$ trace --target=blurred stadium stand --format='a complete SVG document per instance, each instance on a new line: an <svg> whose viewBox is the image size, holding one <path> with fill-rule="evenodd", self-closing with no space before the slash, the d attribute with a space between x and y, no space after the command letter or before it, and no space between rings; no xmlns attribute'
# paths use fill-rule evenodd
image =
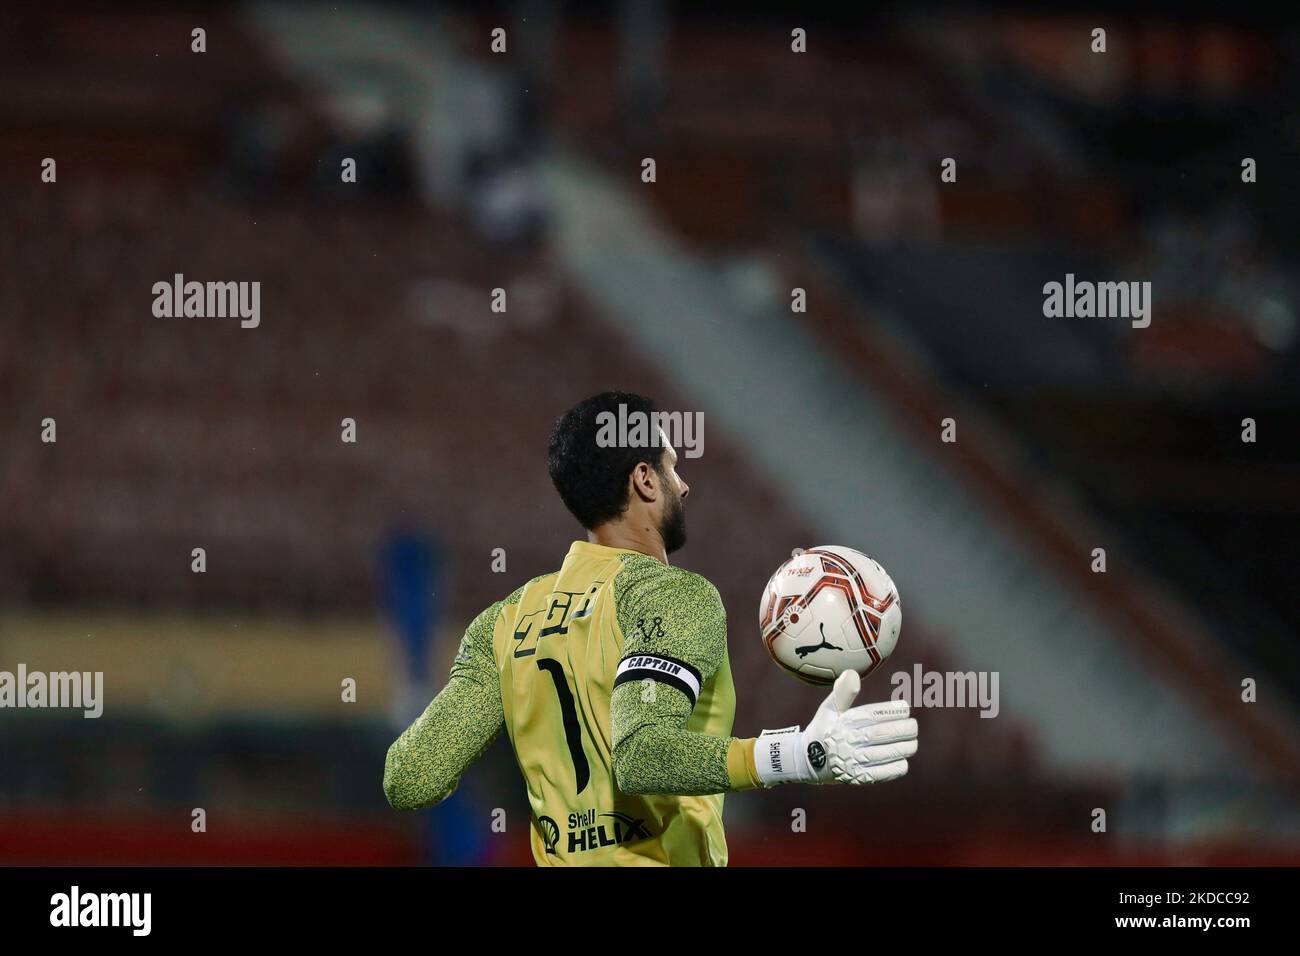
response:
<svg viewBox="0 0 1300 956"><path fill-rule="evenodd" d="M923 711L924 747L907 782L874 793L784 791L728 798L734 863L1255 863L1300 861L1296 796L1296 446L1261 457L1235 440L1243 414L1296 433L1293 236L1267 201L1201 210L1188 187L1152 187L1168 158L1157 141L1111 150L1158 103L1176 102L1208 169L1235 97L1286 97L1284 40L1246 29L1145 33L1139 64L1190 43L1211 66L1155 84L1148 65L1075 91L1054 50L1063 21L885 19L817 42L791 67L786 26L758 18L745 29L674 15L657 42L622 42L618 19L534 2L504 12L452 6L262 3L204 15L210 53L187 52L194 13L72 6L58 16L4 13L0 163L12 183L0 212L0 257L21 282L0 284L0 662L107 671L114 705L102 720L23 714L0 723L0 862L382 863L450 859L414 819L389 812L378 784L394 725L415 716L381 601L377 556L395 530L429 533L451 558L427 691L440 683L461 628L481 608L557 562L576 530L551 489L542 462L551 420L576 400L611 386L654 394L665 408L705 410L707 454L689 461L691 541L679 561L715 581L731 614L738 734L800 721L819 696L772 668L753 632L758 591L790 548L831 540L862 544L896 574L908 615L894 670L999 669L1005 698L997 721L958 710ZM1160 277L1186 300L1159 299L1151 338L1112 322L1041 320L1041 283L1069 272ZM264 323L153 319L146 290L173 275L262 280ZM527 863L524 790L504 739L461 785L469 808L506 808L511 827L479 850L481 862ZM1175 241L1197 224L1223 238L1213 259L1193 268ZM1258 675L1270 698L1245 716L1227 711L1241 673ZM508 67L485 51L487 30L504 23L521 42ZM788 833L792 808L836 815L836 832ZM1101 843L1085 828L1093 807L1110 807L1117 840ZM342 156L358 156L363 190L342 190L334 180ZM936 157L956 154L962 190L939 187ZM629 5L623 15L652 38L655 5ZM58 189L32 181L43 156L59 156ZM1085 572L1097 543L1113 555L1104 583ZM960 420L959 450L936 440L944 414ZM30 440L44 417L58 419L58 445ZM639 184L640 156L659 156L659 183ZM358 704L337 703L340 675L358 679ZM791 286L810 289L809 314L789 314ZM208 809L207 840L191 838L191 808ZM190 573L190 548L207 548L207 573ZM358 421L355 446L337 440L343 417ZM492 289L507 290L508 313L488 310ZM492 548L508 554L507 574L489 572Z"/></svg>

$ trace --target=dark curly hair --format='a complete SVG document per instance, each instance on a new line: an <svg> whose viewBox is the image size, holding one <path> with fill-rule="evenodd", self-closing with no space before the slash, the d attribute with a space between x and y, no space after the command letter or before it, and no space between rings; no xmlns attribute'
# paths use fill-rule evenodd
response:
<svg viewBox="0 0 1300 956"><path fill-rule="evenodd" d="M620 405L625 405L628 414L641 411L653 423L657 406L653 400L633 393L611 391L596 395L578 404L558 419L550 436L548 451L548 468L550 476L563 502L584 528L592 529L623 514L628 506L627 479L639 462L650 464L662 477L664 451L656 432L649 447L602 447L597 444L598 416L606 412L618 417Z"/></svg>

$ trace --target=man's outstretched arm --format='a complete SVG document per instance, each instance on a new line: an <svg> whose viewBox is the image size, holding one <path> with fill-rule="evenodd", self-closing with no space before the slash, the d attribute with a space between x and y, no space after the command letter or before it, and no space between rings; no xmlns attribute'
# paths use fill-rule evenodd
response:
<svg viewBox="0 0 1300 956"><path fill-rule="evenodd" d="M685 729L701 689L726 662L726 620L722 602L715 588L704 578L681 569L667 568L650 558L636 558L623 568L615 585L619 620L625 642L611 697L611 727L615 781L622 792L632 794L710 794L760 786L753 763L753 739L714 736Z"/></svg>
<svg viewBox="0 0 1300 956"><path fill-rule="evenodd" d="M891 701L853 707L861 683L856 672L843 673L806 728L798 726L763 732L758 738L717 737L685 729L700 690L726 660L726 617L716 590L704 578L674 569L665 570L637 561L625 568L619 583L619 619L626 640L611 699L611 729L615 778L620 791L632 794L703 795L790 782L863 784L897 779L907 773L908 759L917 752L917 725L905 702ZM637 626L644 621L658 622L653 629Z"/></svg>
<svg viewBox="0 0 1300 956"><path fill-rule="evenodd" d="M642 700L642 695L648 696L645 685L629 685L615 690L611 705L617 743L613 757L616 782L622 792L632 794L702 795L754 788L762 785L754 765L754 738L718 737L683 729L690 710L689 698L671 688L660 694L657 687L653 704Z"/></svg>
<svg viewBox="0 0 1300 956"><path fill-rule="evenodd" d="M396 809L416 809L438 804L452 793L465 770L480 757L505 726L499 681L492 653L493 628L504 602L497 602L480 614L466 630L446 684L416 721L407 728L390 747L385 763L384 790L389 802Z"/></svg>
<svg viewBox="0 0 1300 956"><path fill-rule="evenodd" d="M636 794L711 794L794 782L862 785L896 779L908 773L908 759L917 753L917 722L909 716L909 705L902 700L852 706L861 684L855 671L843 672L807 727L796 726L763 732L758 738L716 737L683 729L693 702L688 694L671 686L660 690L654 678L645 678L656 686L652 694L629 683L615 689L610 708L615 739L614 770L620 791Z"/></svg>

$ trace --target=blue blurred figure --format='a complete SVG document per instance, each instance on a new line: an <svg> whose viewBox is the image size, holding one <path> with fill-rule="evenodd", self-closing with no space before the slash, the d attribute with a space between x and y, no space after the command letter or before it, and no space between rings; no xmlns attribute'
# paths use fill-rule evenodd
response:
<svg viewBox="0 0 1300 956"><path fill-rule="evenodd" d="M384 604L404 653L406 684L395 700L394 723L402 729L422 711L433 694L430 681L431 635L441 615L443 604L441 597L445 561L442 543L428 535L407 529L393 533L382 548L381 559ZM476 803L460 789L437 807L420 813L423 837L421 858L426 864L473 865L485 862L487 851L486 824Z"/></svg>

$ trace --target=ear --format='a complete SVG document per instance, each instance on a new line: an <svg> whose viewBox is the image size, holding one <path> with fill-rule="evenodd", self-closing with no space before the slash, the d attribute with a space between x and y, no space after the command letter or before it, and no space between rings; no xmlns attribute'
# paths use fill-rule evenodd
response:
<svg viewBox="0 0 1300 956"><path fill-rule="evenodd" d="M659 477L653 467L645 462L638 462L630 474L629 479L632 491L641 501L648 503L656 500L660 493L658 485Z"/></svg>

